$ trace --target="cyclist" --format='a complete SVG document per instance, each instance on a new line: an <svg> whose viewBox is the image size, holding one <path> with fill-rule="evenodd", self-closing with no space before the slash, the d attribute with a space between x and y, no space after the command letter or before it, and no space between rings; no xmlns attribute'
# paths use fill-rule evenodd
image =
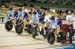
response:
<svg viewBox="0 0 75 49"><path fill-rule="evenodd" d="M7 19L13 19L15 14L15 12L13 8L11 8L13 7L9 8L8 15L7 14Z"/></svg>

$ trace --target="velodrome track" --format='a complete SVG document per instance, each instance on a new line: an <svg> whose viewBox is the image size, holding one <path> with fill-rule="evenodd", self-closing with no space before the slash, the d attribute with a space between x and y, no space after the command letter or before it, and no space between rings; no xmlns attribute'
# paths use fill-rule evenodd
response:
<svg viewBox="0 0 75 49"><path fill-rule="evenodd" d="M22 34L23 35L17 35L13 27L13 30L9 32L5 30L4 24L0 24L0 49L56 49L64 47L65 46L59 43L55 43L54 45L50 45L48 44L46 39L45 39L41 36L37 36L37 38L35 39L32 38L31 35L30 35L24 31Z"/></svg>
<svg viewBox="0 0 75 49"><path fill-rule="evenodd" d="M31 37L32 36L26 33L24 31L23 34L19 36L19 35L16 34L14 28L13 30L9 32L5 30L4 25L5 24L0 24L0 49L41 49L42 48L49 49L50 47L46 40L45 40L41 37L40 39L39 36L37 40L36 40ZM50 48L53 49L54 49L54 47Z"/></svg>

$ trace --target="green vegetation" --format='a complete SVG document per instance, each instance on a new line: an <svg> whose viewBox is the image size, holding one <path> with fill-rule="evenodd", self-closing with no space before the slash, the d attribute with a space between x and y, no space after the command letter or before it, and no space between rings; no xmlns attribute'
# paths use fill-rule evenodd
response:
<svg viewBox="0 0 75 49"><path fill-rule="evenodd" d="M5 14L4 13L0 13L1 18L3 16L4 18Z"/></svg>
<svg viewBox="0 0 75 49"><path fill-rule="evenodd" d="M38 3L33 2L35 3L29 2L24 2L29 5L32 4L37 6L48 7L52 7L63 8L71 8L75 9L75 4L74 6L72 5L67 5L57 4L53 4L47 3L49 4L41 3L36 2Z"/></svg>
<svg viewBox="0 0 75 49"><path fill-rule="evenodd" d="M18 4L19 2L21 4L26 3L28 5L32 4L38 6L48 7L52 7L63 8L61 7L66 8L71 8L75 9L75 0L37 0L34 2L30 2L30 0L9 0L12 2L13 1ZM2 0L0 0L1 3Z"/></svg>
<svg viewBox="0 0 75 49"><path fill-rule="evenodd" d="M27 4L28 5L32 4L38 6L48 7L52 7L63 8L71 8L75 9L75 5L69 4L68 5L68 1L70 4L70 0L37 0L34 2L29 2L28 0L26 1L22 0L24 1L20 0L15 0L16 3L21 3L22 5L22 2ZM71 2L75 3L75 0L71 0Z"/></svg>

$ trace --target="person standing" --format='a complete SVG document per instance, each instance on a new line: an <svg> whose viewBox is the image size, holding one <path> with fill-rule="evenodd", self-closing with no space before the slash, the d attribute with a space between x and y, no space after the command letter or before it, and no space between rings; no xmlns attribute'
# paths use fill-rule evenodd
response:
<svg viewBox="0 0 75 49"><path fill-rule="evenodd" d="M2 4L6 6L6 1L8 0L2 0Z"/></svg>
<svg viewBox="0 0 75 49"><path fill-rule="evenodd" d="M73 13L72 14L72 22L73 26L72 30L69 34L69 38L70 40L69 41L71 45L72 43L72 37L74 36L75 30L75 12Z"/></svg>
<svg viewBox="0 0 75 49"><path fill-rule="evenodd" d="M69 25L72 20L72 11L68 11L68 16L67 14L66 19L67 23L69 23Z"/></svg>

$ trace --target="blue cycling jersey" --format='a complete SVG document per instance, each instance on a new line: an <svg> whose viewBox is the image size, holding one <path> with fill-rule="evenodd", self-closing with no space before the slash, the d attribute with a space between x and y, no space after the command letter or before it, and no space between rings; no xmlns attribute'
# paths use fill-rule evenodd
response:
<svg viewBox="0 0 75 49"><path fill-rule="evenodd" d="M20 19L19 18L23 19L24 17L24 11L18 11L18 17L16 18Z"/></svg>
<svg viewBox="0 0 75 49"><path fill-rule="evenodd" d="M10 10L8 13L7 17L8 16L9 19L10 17L14 18L14 14L15 14L14 10Z"/></svg>
<svg viewBox="0 0 75 49"><path fill-rule="evenodd" d="M55 25L55 28L59 27L58 26L58 18L55 18L54 21L50 22L49 29L53 28L52 27L52 25Z"/></svg>
<svg viewBox="0 0 75 49"><path fill-rule="evenodd" d="M36 19L39 24L39 18L40 14L38 12L32 17L32 21L33 23Z"/></svg>

